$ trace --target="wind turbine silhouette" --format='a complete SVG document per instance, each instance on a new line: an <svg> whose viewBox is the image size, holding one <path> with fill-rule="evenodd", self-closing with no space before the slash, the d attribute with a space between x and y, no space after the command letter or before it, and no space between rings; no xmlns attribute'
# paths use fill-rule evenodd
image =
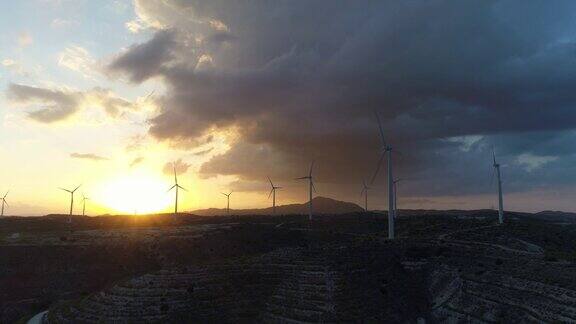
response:
<svg viewBox="0 0 576 324"><path fill-rule="evenodd" d="M313 182L313 178L312 174L314 165L314 160L311 164L308 176L301 177L295 179L298 180L309 179L309 218L310 222L312 220L313 212L312 200L313 196L313 192L316 193L316 190Z"/></svg>
<svg viewBox="0 0 576 324"><path fill-rule="evenodd" d="M89 200L89 198L84 195L84 194L83 192L82 197L83 203L82 216L85 216L86 200Z"/></svg>
<svg viewBox="0 0 576 324"><path fill-rule="evenodd" d="M229 217L230 211L230 195L233 193L231 192L227 194L225 193L223 193L221 194L227 197L227 214Z"/></svg>
<svg viewBox="0 0 576 324"><path fill-rule="evenodd" d="M380 169L382 163L385 157L387 157L387 166L388 168L387 173L388 195L388 238L393 240L395 236L394 207L394 190L392 166L392 148L386 141L383 130L381 122L377 112L374 113L376 117L382 142L382 153L378 163L377 168L372 178L371 183L373 183Z"/></svg>
<svg viewBox="0 0 576 324"><path fill-rule="evenodd" d="M500 164L496 162L495 152L493 148L493 167L494 169L492 173L491 179L491 183L492 183L494 175L494 171L495 171L497 176L498 196L499 202L498 211L499 219L499 224L503 223L504 212L503 207L503 202L502 183L501 179Z"/></svg>
<svg viewBox="0 0 576 324"><path fill-rule="evenodd" d="M397 178L397 179L393 181L394 203L394 217L395 219L398 215L398 210L397 201L398 197L397 193L399 186L399 182L403 180L399 178Z"/></svg>
<svg viewBox="0 0 576 324"><path fill-rule="evenodd" d="M173 165L174 175L174 179L175 183L174 184L167 192L169 192L173 189L175 189L175 197L174 214L177 215L178 213L178 203L179 189L181 189L185 191L187 191L186 189L178 184L176 169L176 165L174 163Z"/></svg>
<svg viewBox="0 0 576 324"><path fill-rule="evenodd" d="M5 205L9 205L8 204L6 200L7 194L8 196L9 191L7 191L4 196L0 198L2 201L2 203L0 217L4 216L4 211Z"/></svg>
<svg viewBox="0 0 576 324"><path fill-rule="evenodd" d="M71 194L70 207L69 214L68 223L71 223L71 219L73 211L74 195L74 194L78 188L82 185L78 185L75 189L71 190L66 189L62 188L58 188L60 189L67 192Z"/></svg>
<svg viewBox="0 0 576 324"><path fill-rule="evenodd" d="M274 185L269 177L268 176L268 180L271 186L271 190L268 197L269 200L271 194L273 198L273 215L276 215L276 194L275 194L277 189L281 189L281 187L274 186Z"/></svg>
<svg viewBox="0 0 576 324"><path fill-rule="evenodd" d="M368 190L371 189L371 188L367 186L365 181L363 181L363 188L361 192L361 196L364 196L365 200L365 211L368 212Z"/></svg>

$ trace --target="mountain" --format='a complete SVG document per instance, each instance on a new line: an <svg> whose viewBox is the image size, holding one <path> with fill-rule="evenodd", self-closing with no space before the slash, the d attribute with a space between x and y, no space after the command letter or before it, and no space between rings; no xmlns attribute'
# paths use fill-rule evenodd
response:
<svg viewBox="0 0 576 324"><path fill-rule="evenodd" d="M315 197L313 200L313 208L315 214L341 214L358 212L362 212L364 210L358 205L353 203L335 200L330 198L322 197ZM293 204L276 206L276 214L279 215L304 214L308 214L308 203L301 204ZM246 209L230 210L231 215L273 215L273 207L257 209ZM191 213L202 216L209 216L226 215L226 209L211 208L192 211Z"/></svg>
<svg viewBox="0 0 576 324"><path fill-rule="evenodd" d="M576 223L576 213L557 211L543 211L530 215L530 216L538 220L548 221L555 222L559 222Z"/></svg>

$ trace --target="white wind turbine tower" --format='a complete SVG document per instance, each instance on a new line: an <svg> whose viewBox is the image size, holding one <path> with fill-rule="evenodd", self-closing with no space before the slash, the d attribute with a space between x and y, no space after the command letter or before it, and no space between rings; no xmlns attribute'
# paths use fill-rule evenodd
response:
<svg viewBox="0 0 576 324"><path fill-rule="evenodd" d="M367 186L365 181L363 181L363 188L361 192L361 196L363 195L365 199L364 203L365 205L365 211L368 212L368 190L371 189L371 188Z"/></svg>
<svg viewBox="0 0 576 324"><path fill-rule="evenodd" d="M227 216L229 216L230 212L230 195L233 193L231 192L227 193L229 194L223 193L221 194L227 197Z"/></svg>
<svg viewBox="0 0 576 324"><path fill-rule="evenodd" d="M493 166L496 173L497 178L498 194L499 203L498 210L499 220L499 224L502 224L504 216L503 203L502 183L501 179L500 164L497 163L494 150L493 151ZM492 178L494 174L493 172L492 176Z"/></svg>
<svg viewBox="0 0 576 324"><path fill-rule="evenodd" d="M385 157L387 157L387 166L388 168L387 173L388 195L388 238L393 240L395 235L394 231L395 227L394 220L394 189L392 167L392 147L386 143L382 126L379 117L377 113L375 113L378 124L381 137L383 144L382 150L382 154L380 158L378 163L377 168L372 179L371 183L373 183L378 173L382 163Z"/></svg>
<svg viewBox="0 0 576 324"><path fill-rule="evenodd" d="M71 223L71 219L73 212L74 195L75 191L82 185L78 185L75 189L71 190L66 189L62 188L58 188L60 189L69 193L70 193L71 197L70 204L69 216L68 223Z"/></svg>
<svg viewBox="0 0 576 324"><path fill-rule="evenodd" d="M174 163L173 167L174 173L174 179L175 183L174 184L167 192L172 191L170 190L175 189L175 197L174 214L177 215L178 213L178 205L179 189L181 189L185 191L187 191L186 189L178 184L176 169L176 165Z"/></svg>
<svg viewBox="0 0 576 324"><path fill-rule="evenodd" d="M85 216L86 204L86 200L89 200L89 198L84 195L84 192L82 195L83 206L82 211L82 216Z"/></svg>
<svg viewBox="0 0 576 324"><path fill-rule="evenodd" d="M276 194L275 194L277 189L281 189L281 187L274 186L274 185L269 177L268 178L269 182L271 186L271 190L269 194L268 199L269 199L272 194L273 200L273 215L276 215Z"/></svg>
<svg viewBox="0 0 576 324"><path fill-rule="evenodd" d="M6 200L7 194L8 196L9 191L7 191L4 196L0 198L2 201L2 203L0 217L4 216L4 213L5 205L9 205L8 204Z"/></svg>
<svg viewBox="0 0 576 324"><path fill-rule="evenodd" d="M312 173L314 164L314 160L311 164L308 176L301 177L295 179L298 180L309 179L309 218L310 222L312 220L313 212L312 200L313 198L313 192L316 192L315 186L314 186Z"/></svg>

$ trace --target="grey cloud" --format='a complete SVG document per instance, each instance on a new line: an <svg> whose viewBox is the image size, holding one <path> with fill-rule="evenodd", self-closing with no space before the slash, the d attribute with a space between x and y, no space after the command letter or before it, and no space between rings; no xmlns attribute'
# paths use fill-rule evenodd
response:
<svg viewBox="0 0 576 324"><path fill-rule="evenodd" d="M133 110L137 110L137 105L129 101L116 96L111 90L97 87L89 91L89 95L93 97L96 104L102 106L106 113L112 117L116 117L120 116L122 112Z"/></svg>
<svg viewBox="0 0 576 324"><path fill-rule="evenodd" d="M144 157L137 157L133 159L130 163L130 167L133 167L143 162L144 161Z"/></svg>
<svg viewBox="0 0 576 324"><path fill-rule="evenodd" d="M29 103L41 105L41 108L28 114L31 119L44 123L51 123L66 119L75 113L78 109L78 105L81 98L77 93L67 92L23 85L11 83L8 87L7 92L7 96L12 102L28 104Z"/></svg>
<svg viewBox="0 0 576 324"><path fill-rule="evenodd" d="M28 117L36 121L43 123L53 123L64 120L70 117L80 110L84 104L88 104L95 105L102 108L110 117L119 117L124 111L137 109L137 105L122 98L116 96L111 90L97 87L83 92L79 91L65 91L10 83L6 91L7 97L11 102L31 106L39 105L40 107L33 111L28 113Z"/></svg>
<svg viewBox="0 0 576 324"><path fill-rule="evenodd" d="M168 162L164 165L163 172L166 175L172 175L174 174L174 170L176 170L177 174L182 174L186 172L188 172L187 171L191 165L187 163L181 159L177 159L179 160L172 162Z"/></svg>
<svg viewBox="0 0 576 324"><path fill-rule="evenodd" d="M203 156L208 154L213 151L214 148L212 147L210 148L209 148L202 150L193 152L194 155L197 156Z"/></svg>
<svg viewBox="0 0 576 324"><path fill-rule="evenodd" d="M156 33L152 39L145 43L131 46L126 52L121 54L110 64L109 69L113 71L118 71L127 74L132 82L141 82L161 72L163 64L169 61L172 56L171 52L177 44L175 41L175 32L170 30L164 30Z"/></svg>
<svg viewBox="0 0 576 324"><path fill-rule="evenodd" d="M288 180L302 172L313 158L318 162L318 180L336 188L340 184L356 183L369 177L377 159L379 144L373 110L380 111L389 141L401 151L396 168L400 175L415 178L405 189L413 195L458 195L490 192L484 171L490 172L490 150L494 144L511 166L521 153L561 157L544 168L529 174L519 168L507 171L510 190L527 190L540 181L544 171L547 185L576 183L576 179L564 176L575 156L570 144L576 124L576 95L572 86L576 82L575 37L569 33L576 28L572 13L576 4L570 1L559 1L552 4L536 0L523 2L522 10L512 1L477 1L457 2L435 0L431 1L317 1L234 2L224 1L169 1L171 7L195 13L189 23L163 11L157 13L170 29L158 31L149 42L133 46L110 66L112 70L126 73L134 83L161 76L168 86L160 114L151 120L150 134L160 140L187 141L197 139L217 129L237 128L240 136L227 153L213 157L199 169L203 176L222 174L239 176L242 181L259 180L270 174L281 180ZM231 30L223 36L212 30L202 30L197 23L210 18L219 19ZM461 144L445 139L470 135L483 135L482 139L463 152ZM221 39L225 45L207 41L188 46L182 41L200 33L206 40ZM210 55L214 63L207 69L196 69L200 55Z"/></svg>
<svg viewBox="0 0 576 324"><path fill-rule="evenodd" d="M95 154L89 153L72 153L71 152L70 157L79 159L83 159L95 161L101 161L108 160L108 158L100 156Z"/></svg>

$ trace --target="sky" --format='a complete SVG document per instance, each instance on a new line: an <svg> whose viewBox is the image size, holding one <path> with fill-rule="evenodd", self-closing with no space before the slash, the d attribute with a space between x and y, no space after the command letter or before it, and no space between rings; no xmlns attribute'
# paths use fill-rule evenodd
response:
<svg viewBox="0 0 576 324"><path fill-rule="evenodd" d="M226 206L226 198L220 193L232 191L231 208L269 207L267 176L284 189L277 191L278 204L304 202L307 198L306 183L293 180L306 175L313 160L317 195L361 203L362 182L371 180L382 148L374 113L379 113L387 141L398 153L393 156L394 175L400 179L398 208L465 209L497 207L496 183L492 178L492 149L501 165L506 210L525 211L558 210L576 211L576 90L576 3L572 1L482 1L415 0L401 1L312 1L64 0L0 1L0 192L7 192L7 215L36 215L68 212L69 194L59 189L81 186L76 195L75 213L81 213L81 196L86 195L88 214L165 212L173 209L172 171L175 164L181 185L188 190L180 195L179 211ZM386 174L382 171L371 186L369 208L386 209Z"/></svg>

